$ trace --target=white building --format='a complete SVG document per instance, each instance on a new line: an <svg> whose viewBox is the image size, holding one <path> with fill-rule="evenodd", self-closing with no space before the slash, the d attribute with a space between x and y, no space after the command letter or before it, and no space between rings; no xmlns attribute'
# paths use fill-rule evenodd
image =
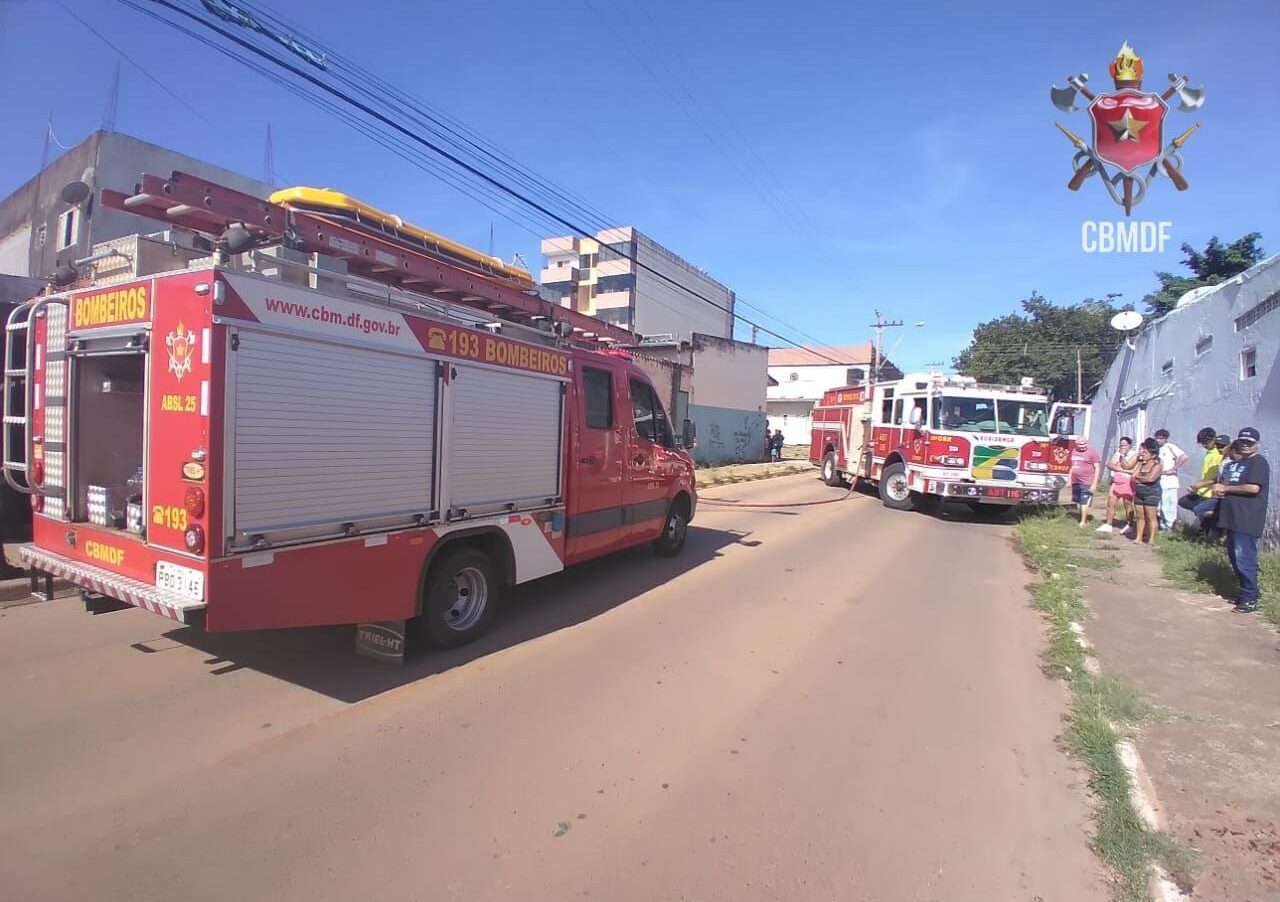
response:
<svg viewBox="0 0 1280 902"><path fill-rule="evenodd" d="M865 381L875 353L874 345L869 342L863 345L819 348L773 348L768 353L768 375L772 381L767 391L768 430L782 429L786 444L809 444L813 407L826 390ZM886 359L881 367L880 376L881 380L900 378L901 372Z"/></svg>
<svg viewBox="0 0 1280 902"><path fill-rule="evenodd" d="M1128 436L1140 441L1164 427L1191 458L1190 473L1198 473L1202 452L1193 441L1198 430L1207 427L1234 437L1240 428L1251 425L1261 432L1263 452L1273 467L1265 539L1269 545L1280 544L1280 454L1280 368L1275 367L1280 351L1280 258L1279 254L1218 285L1189 291L1168 314L1145 325L1132 341L1132 348L1123 345L1092 399L1091 442L1105 457L1113 452L1119 437Z"/></svg>
<svg viewBox="0 0 1280 902"><path fill-rule="evenodd" d="M733 333L734 293L715 279L632 227L618 227L599 232L595 238L558 237L543 240L540 248L547 261L540 280L546 292L563 305L646 336L668 336L675 341L690 341L694 332L729 339Z"/></svg>
<svg viewBox="0 0 1280 902"><path fill-rule="evenodd" d="M764 411L767 378L767 348L716 336L694 334L690 341L644 345L634 350L636 362L653 378L664 398L670 397L669 409L676 423L688 416L697 426L697 444L692 455L697 463L709 465L760 461L765 456Z"/></svg>

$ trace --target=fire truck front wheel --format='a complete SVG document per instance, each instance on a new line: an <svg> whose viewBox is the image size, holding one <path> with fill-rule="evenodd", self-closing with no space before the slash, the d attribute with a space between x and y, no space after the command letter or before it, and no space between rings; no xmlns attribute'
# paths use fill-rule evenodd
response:
<svg viewBox="0 0 1280 902"><path fill-rule="evenodd" d="M653 546L656 554L663 557L673 557L681 551L687 539L689 516L689 502L683 497L677 497L670 505L662 534L654 541Z"/></svg>
<svg viewBox="0 0 1280 902"><path fill-rule="evenodd" d="M479 637L488 627L493 617L500 588L496 567L490 557L478 548L462 546L446 550L432 564L424 586L421 613L417 621L420 636L436 648L454 648L468 643Z"/></svg>
<svg viewBox="0 0 1280 902"><path fill-rule="evenodd" d="M914 506L914 501L908 483L905 465L899 462L886 466L882 471L879 482L879 493L883 503L887 507L897 510L911 510Z"/></svg>

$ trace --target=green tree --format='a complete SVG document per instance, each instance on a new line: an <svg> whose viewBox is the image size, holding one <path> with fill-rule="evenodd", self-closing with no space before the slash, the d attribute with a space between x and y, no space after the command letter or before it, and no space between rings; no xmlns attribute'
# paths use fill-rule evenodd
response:
<svg viewBox="0 0 1280 902"><path fill-rule="evenodd" d="M981 382L1015 384L1023 377L1030 376L1039 386L1051 388L1054 398L1074 401L1077 391L1077 353L1078 349L1085 392L1102 379L1123 337L1110 326L1110 319L1120 310L1113 304L1118 295L1109 295L1103 300L1087 299L1072 305L1054 305L1036 291L1031 296L1021 302L1022 313L1012 313L980 324L974 329L972 341L954 360L956 370Z"/></svg>
<svg viewBox="0 0 1280 902"><path fill-rule="evenodd" d="M1149 314L1159 316L1172 311L1181 295L1195 288L1214 285L1231 278L1259 262L1265 253L1260 245L1261 233L1252 232L1229 244L1223 244L1216 235L1210 239L1203 252L1196 251L1188 242L1181 245L1184 256L1182 263L1193 273L1190 277L1164 272L1154 273L1160 284L1159 289L1143 298Z"/></svg>

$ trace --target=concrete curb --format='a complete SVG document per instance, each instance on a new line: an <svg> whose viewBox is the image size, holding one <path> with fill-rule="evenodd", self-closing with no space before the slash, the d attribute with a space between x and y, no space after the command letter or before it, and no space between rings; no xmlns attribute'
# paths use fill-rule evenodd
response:
<svg viewBox="0 0 1280 902"><path fill-rule="evenodd" d="M1129 802L1134 812L1147 829L1156 832L1163 832L1164 825L1158 798L1154 785L1134 743L1128 739L1119 739L1116 744L1117 754L1126 772L1129 784ZM1160 866L1152 864L1149 879L1149 888L1154 902L1189 902L1190 897L1183 894L1177 885ZM1085 669L1095 676L1101 672L1101 667L1092 653L1092 647L1080 622L1072 622L1069 627L1086 654Z"/></svg>

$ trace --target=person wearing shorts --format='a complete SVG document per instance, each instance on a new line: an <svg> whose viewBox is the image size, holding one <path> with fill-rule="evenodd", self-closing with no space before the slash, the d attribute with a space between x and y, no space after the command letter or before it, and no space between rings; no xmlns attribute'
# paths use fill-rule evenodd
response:
<svg viewBox="0 0 1280 902"><path fill-rule="evenodd" d="M1071 454L1071 466L1070 475L1072 490L1072 500L1079 510L1081 528L1088 523L1090 507L1101 475L1101 459L1097 451L1089 447L1088 439L1082 436L1077 439Z"/></svg>
<svg viewBox="0 0 1280 902"><path fill-rule="evenodd" d="M1137 455L1133 450L1133 441L1131 437L1125 436L1119 440L1116 454L1108 461L1107 467L1110 472L1110 487L1107 500L1106 520L1096 530L1101 533L1110 533L1114 531L1114 520L1118 509L1123 513L1125 522L1123 534L1127 536L1133 534L1135 517L1133 484L1131 474L1120 467L1121 464L1132 462Z"/></svg>
<svg viewBox="0 0 1280 902"><path fill-rule="evenodd" d="M1160 481L1165 468L1160 459L1160 446L1152 437L1143 441L1135 458L1131 464L1120 464L1121 468L1132 473L1135 505L1137 509L1137 525L1135 542L1151 544L1159 530L1159 512L1163 495Z"/></svg>

